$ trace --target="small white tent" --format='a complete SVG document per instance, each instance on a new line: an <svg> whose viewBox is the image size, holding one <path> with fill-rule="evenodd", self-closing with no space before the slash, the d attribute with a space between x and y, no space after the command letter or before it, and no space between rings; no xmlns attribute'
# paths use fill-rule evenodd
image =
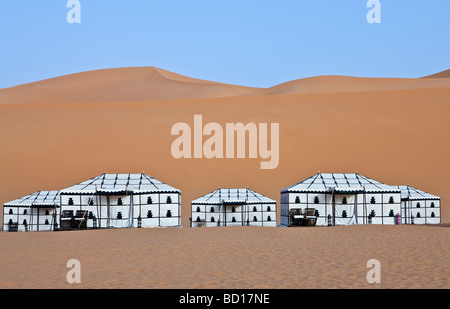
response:
<svg viewBox="0 0 450 309"><path fill-rule="evenodd" d="M281 214L280 212L281 225L287 226L291 226L289 212L294 209L309 209L314 208L317 219L317 225L340 225L363 224L371 223L376 224L395 224L395 216L400 214L401 206L401 190L397 187L387 185L361 175L356 173L319 173L281 191Z"/></svg>
<svg viewBox="0 0 450 309"><path fill-rule="evenodd" d="M3 231L48 231L53 230L58 227L59 221L59 215L57 209L59 208L60 196L59 191L39 191L34 193L4 204L3 219Z"/></svg>
<svg viewBox="0 0 450 309"><path fill-rule="evenodd" d="M256 226L276 226L276 201L269 198L249 189L238 188L232 189L224 189L220 188L199 198L191 202L192 211L191 226L195 227L236 226L249 225Z"/></svg>
<svg viewBox="0 0 450 309"><path fill-rule="evenodd" d="M440 207L440 197L424 192L408 185L404 186L397 186L401 191L401 206L402 224L438 224L441 222Z"/></svg>
<svg viewBox="0 0 450 309"><path fill-rule="evenodd" d="M60 198L61 212L61 229L80 228L82 221L86 222L86 228L103 228L156 227L181 227L181 191L162 182L148 175L142 174L103 174L68 188L61 190ZM76 220L74 226L74 219L80 221L78 226Z"/></svg>

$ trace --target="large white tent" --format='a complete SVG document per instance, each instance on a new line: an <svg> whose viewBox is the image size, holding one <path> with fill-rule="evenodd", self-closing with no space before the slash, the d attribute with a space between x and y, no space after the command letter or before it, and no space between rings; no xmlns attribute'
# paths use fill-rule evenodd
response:
<svg viewBox="0 0 450 309"><path fill-rule="evenodd" d="M269 198L249 189L242 188L226 189L220 188L199 198L191 202L192 216L191 221L192 227L196 227L235 226L247 225L258 226L276 226L276 201Z"/></svg>
<svg viewBox="0 0 450 309"><path fill-rule="evenodd" d="M424 192L408 185L404 186L397 186L401 191L401 206L402 224L438 224L441 222L440 207L440 197Z"/></svg>
<svg viewBox="0 0 450 309"><path fill-rule="evenodd" d="M59 208L60 196L59 191L39 191L23 197L4 204L3 213L3 231L49 231L55 229L59 222L59 215L57 209Z"/></svg>
<svg viewBox="0 0 450 309"><path fill-rule="evenodd" d="M97 227L102 228L153 227L181 227L181 191L148 175L142 174L103 174L60 191L61 228L66 229L82 227L85 221L87 228Z"/></svg>
<svg viewBox="0 0 450 309"><path fill-rule="evenodd" d="M397 187L387 185L366 177L357 173L318 173L296 184L281 190L281 208L280 217L281 225L287 226L291 226L289 212L294 209L301 209L314 208L317 219L317 225L340 225L363 224L371 223L374 224L395 224L395 217L401 213L401 190Z"/></svg>

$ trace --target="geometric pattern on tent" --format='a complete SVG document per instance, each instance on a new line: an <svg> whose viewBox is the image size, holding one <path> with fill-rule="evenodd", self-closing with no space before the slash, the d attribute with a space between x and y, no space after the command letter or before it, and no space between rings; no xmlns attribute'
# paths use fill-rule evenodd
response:
<svg viewBox="0 0 450 309"><path fill-rule="evenodd" d="M220 188L216 190L201 197L197 199L192 201L192 204L221 204L222 202L229 203L235 203L244 202L249 204L254 203L276 203L276 201L254 191L250 189L246 188L226 189Z"/></svg>
<svg viewBox="0 0 450 309"><path fill-rule="evenodd" d="M302 211L313 208L317 219L317 225L328 225L375 224L396 224L396 218L401 214L401 190L397 187L391 186L369 178L357 173L318 173L282 190L281 191L281 210L280 215L281 225L290 226L290 211L296 209Z"/></svg>
<svg viewBox="0 0 450 309"><path fill-rule="evenodd" d="M401 190L401 197L403 201L403 199L414 200L418 200L431 199L435 200L436 199L440 199L440 197L431 194L420 190L415 188L408 185L404 185L406 186L395 186Z"/></svg>
<svg viewBox="0 0 450 309"><path fill-rule="evenodd" d="M56 222L58 224L59 216L56 210L60 205L60 191L39 191L28 195L6 203L4 204L3 213L3 231L49 231L54 229Z"/></svg>
<svg viewBox="0 0 450 309"><path fill-rule="evenodd" d="M440 204L440 197L433 195L410 186L406 185L407 186L397 186L401 191L401 202L402 224L439 224L441 221L441 217L440 213L441 209Z"/></svg>
<svg viewBox="0 0 450 309"><path fill-rule="evenodd" d="M191 227L206 227L229 226L276 226L277 215L276 206L276 201L265 196L250 189L240 188L220 188L190 202L192 215L191 222Z"/></svg>
<svg viewBox="0 0 450 309"><path fill-rule="evenodd" d="M78 193L82 194L103 193L109 193L132 192L138 193L161 192L179 192L181 191L160 181L148 175L142 173L140 174L103 174L62 190L62 193Z"/></svg>
<svg viewBox="0 0 450 309"><path fill-rule="evenodd" d="M331 192L333 189L336 190L360 192L364 191L369 192L400 192L399 188L387 185L366 177L357 173L318 173L308 178L281 191L282 192L294 191L301 192L299 191L320 192Z"/></svg>
<svg viewBox="0 0 450 309"><path fill-rule="evenodd" d="M158 180L148 175L142 174L103 174L62 190L61 191L61 228L73 228L70 222L77 213L81 216L87 213L86 228L117 228L146 227L181 227L181 191Z"/></svg>
<svg viewBox="0 0 450 309"><path fill-rule="evenodd" d="M21 206L40 206L59 207L60 197L60 191L39 191L17 199L4 204L5 207L14 206L18 207Z"/></svg>

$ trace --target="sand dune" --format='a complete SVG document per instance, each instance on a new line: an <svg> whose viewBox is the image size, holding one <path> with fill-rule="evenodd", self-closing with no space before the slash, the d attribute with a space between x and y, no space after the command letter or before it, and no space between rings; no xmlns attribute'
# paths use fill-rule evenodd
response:
<svg viewBox="0 0 450 309"><path fill-rule="evenodd" d="M419 79L405 78L371 78L340 76L321 76L294 80L268 88L259 88L234 85L195 79L154 67L136 67L130 68L107 69L91 71L67 75L8 88L0 89L0 104L8 103L15 104L23 103L114 102L196 99L241 96L249 96L314 93L349 92L380 91L393 90L450 87L450 70Z"/></svg>
<svg viewBox="0 0 450 309"><path fill-rule="evenodd" d="M141 101L187 99L212 98L218 97L235 96L253 91L258 88L245 87L213 82L191 78L153 67L139 67L135 68L123 68L98 70L72 74L0 90L0 103L55 103L78 102L96 102Z"/></svg>
<svg viewBox="0 0 450 309"><path fill-rule="evenodd" d="M450 112L450 87L428 88L427 80L419 80L416 85L426 85L422 88L393 90L393 85L400 86L417 81L348 78L336 77L340 81L351 81L353 92L340 92L333 83L318 83L323 77L290 82L279 86L281 94L213 98L151 101L136 100L147 96L147 88L132 81L145 81L147 76L158 77L162 84L185 87L191 83L196 90L191 93L197 96L200 89L225 89L240 92L248 89L196 80L154 68L140 69L101 71L76 74L46 81L5 89L3 95L10 91L15 93L15 100L7 100L0 95L0 146L0 160L5 163L0 166L0 204L39 190L58 190L103 173L146 173L182 190L182 225L189 226L190 201L220 187L247 187L279 201L280 190L320 171L325 172L356 172L391 185L407 184L442 197L442 222L450 222L448 183L450 146L447 141L450 130L448 119ZM170 150L174 137L170 135L172 124L179 122L193 123L193 114L202 114L204 122L217 122L223 125L228 122L278 122L280 126L280 164L276 170L263 170L259 169L260 159L173 159ZM104 102L101 84L110 90L111 84L124 80L128 81L113 102ZM33 104L16 104L36 90L42 95L32 100ZM82 97L69 98L71 94L78 93L82 87L93 102L85 102ZM300 84L309 84L311 93L296 93ZM128 87L135 88L134 100L123 101L129 94ZM56 94L49 92L56 84L60 85ZM329 87L318 93L311 87ZM53 102L67 93L65 102ZM158 87L150 87L150 94ZM443 86L448 80L442 78ZM378 90L368 91L372 86ZM94 80L96 86L89 87ZM70 103L71 99L81 103Z"/></svg>
<svg viewBox="0 0 450 309"><path fill-rule="evenodd" d="M140 102L41 104L0 104L0 144L0 160L5 163L0 166L0 204L39 190L58 190L103 173L145 173L182 190L182 225L189 226L190 201L220 187L248 187L279 202L281 189L287 187L320 171L325 172L356 172L391 185L407 184L442 197L442 222L450 222L448 180L450 166L446 163L450 154L450 146L447 141L450 128L448 117L450 113L450 88L343 93L300 94L192 100ZM280 165L275 170L260 170L260 159L174 159L171 154L171 144L175 138L170 134L172 125L178 122L193 123L193 114L202 113L204 122L216 122L223 125L228 122L280 123Z"/></svg>
<svg viewBox="0 0 450 309"><path fill-rule="evenodd" d="M450 69L434 74L423 77L424 78L450 78Z"/></svg>
<svg viewBox="0 0 450 309"><path fill-rule="evenodd" d="M281 84L270 88L258 90L246 95L268 95L291 94L311 93L352 92L377 91L411 89L450 87L450 78L434 79L381 78L367 78L359 77L337 76L318 76L296 80Z"/></svg>

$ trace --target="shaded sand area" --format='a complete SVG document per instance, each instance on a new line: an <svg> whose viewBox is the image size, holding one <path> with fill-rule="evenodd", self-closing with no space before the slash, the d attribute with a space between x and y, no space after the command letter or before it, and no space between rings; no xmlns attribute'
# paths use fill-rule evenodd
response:
<svg viewBox="0 0 450 309"><path fill-rule="evenodd" d="M58 232L0 233L0 288L166 288L170 289L225 288L250 289L257 288L280 289L323 288L388 288L425 289L450 288L449 274L450 225L426 226L422 225L400 226L367 225L361 226L278 228L250 227L148 229L134 229ZM65 265L69 259L78 259L81 264L81 283L76 285L66 283L66 275L69 269ZM378 259L381 264L381 284L367 284L366 276L370 269L366 265L369 259Z"/></svg>

